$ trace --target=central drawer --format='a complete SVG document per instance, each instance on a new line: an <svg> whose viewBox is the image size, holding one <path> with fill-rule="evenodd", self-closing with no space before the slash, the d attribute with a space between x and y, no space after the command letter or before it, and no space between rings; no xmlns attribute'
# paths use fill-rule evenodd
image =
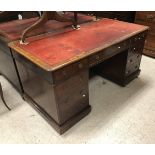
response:
<svg viewBox="0 0 155 155"><path fill-rule="evenodd" d="M130 44L129 40L125 40L125 41L115 44L114 45L109 47L105 49L100 51L101 52L97 52L97 53L90 56L89 59L89 67L92 67L98 64L111 57L115 55L128 49L129 47L129 42Z"/></svg>

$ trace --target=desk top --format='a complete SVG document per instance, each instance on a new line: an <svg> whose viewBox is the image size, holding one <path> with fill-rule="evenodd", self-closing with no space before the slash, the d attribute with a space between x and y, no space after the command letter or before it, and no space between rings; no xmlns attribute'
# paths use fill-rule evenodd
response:
<svg viewBox="0 0 155 155"><path fill-rule="evenodd" d="M8 42L20 39L23 31L28 27L35 23L38 19L37 17L35 18L33 18L21 20L16 20L3 23L0 24L0 39L4 40L4 41ZM53 32L58 31L56 30L64 29L66 27L71 27L72 23L70 22L59 22L54 20L50 20L45 24L37 29L32 31L28 36L34 36L39 35L44 33ZM78 14L78 23L80 24L84 22L88 22L93 20L93 17L81 14ZM64 16L68 17L73 18L73 13L69 12L66 12Z"/></svg>
<svg viewBox="0 0 155 155"><path fill-rule="evenodd" d="M116 20L108 19L105 18L97 21L81 24L81 30L74 30L71 28L66 28L58 33L55 34L51 33L42 37L35 38L28 38L29 44L27 45L23 45L16 41L9 44L10 47L37 65L44 69L48 71L53 71L58 69L66 65L79 60L88 56L94 53L104 49L110 46L129 38L135 35L148 29L148 27L140 25L124 22Z"/></svg>

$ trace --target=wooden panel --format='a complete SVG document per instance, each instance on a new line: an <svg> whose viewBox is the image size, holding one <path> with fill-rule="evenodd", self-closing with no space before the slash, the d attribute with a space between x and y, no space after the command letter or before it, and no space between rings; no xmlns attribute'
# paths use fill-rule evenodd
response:
<svg viewBox="0 0 155 155"><path fill-rule="evenodd" d="M89 102L89 98L88 81L88 70L84 69L79 72L78 72L74 75L73 75L68 79L63 81L59 84L54 87L55 91L56 99L58 104L59 110L60 120L59 120L61 125L63 123L72 117L77 114L84 109L88 107Z"/></svg>
<svg viewBox="0 0 155 155"><path fill-rule="evenodd" d="M146 36L146 32L142 32L144 33L141 33L132 38L131 39L130 47L128 51L128 55L127 59L126 70L125 75L128 76L138 70L139 70L141 59L144 46L144 44Z"/></svg>
<svg viewBox="0 0 155 155"><path fill-rule="evenodd" d="M16 60L16 62L19 73L22 83L24 89L24 93L28 95L35 103L36 104L39 106L49 115L56 121L59 122L59 120L57 112L56 106L53 89L52 85L46 80L41 77L42 74L39 75L37 74L28 67L27 67ZM52 79L52 76L51 77Z"/></svg>
<svg viewBox="0 0 155 155"><path fill-rule="evenodd" d="M149 26L149 29L147 38L145 44L145 49L143 53L147 55L155 58L155 11L138 11L140 12L136 12L136 14L135 23L136 23Z"/></svg>
<svg viewBox="0 0 155 155"><path fill-rule="evenodd" d="M64 80L69 78L81 70L84 69L88 68L88 63L87 59L84 59L80 61L72 64L68 66L61 68L63 69L56 70L53 74L52 72L54 84L56 84Z"/></svg>
<svg viewBox="0 0 155 155"><path fill-rule="evenodd" d="M99 17L108 18L115 19L128 22L134 22L135 15L135 11L81 11L82 13L90 15L97 15Z"/></svg>
<svg viewBox="0 0 155 155"><path fill-rule="evenodd" d="M155 21L155 12L153 11L140 11L138 12L137 10L135 20L138 21L142 21L146 23L146 24L149 23L154 23Z"/></svg>
<svg viewBox="0 0 155 155"><path fill-rule="evenodd" d="M12 52L14 59L16 59L18 61L23 65L36 73L37 75L42 76L42 78L46 80L50 83L53 84L53 78L51 78L51 73L49 72L47 72L33 63L31 62L27 59L21 55L20 55L17 53L13 51Z"/></svg>
<svg viewBox="0 0 155 155"><path fill-rule="evenodd" d="M6 53L0 50L0 73L11 82L11 83L17 90L18 91L22 94L23 93L22 88L20 84L20 83L17 73L12 57Z"/></svg>
<svg viewBox="0 0 155 155"><path fill-rule="evenodd" d="M22 87L20 83L19 76L18 78L18 73L15 65L14 60L12 56L12 54L9 47L8 48L7 42L6 42L2 40L0 40L0 73L14 86L17 91L19 91L20 94L24 93L23 92Z"/></svg>
<svg viewBox="0 0 155 155"><path fill-rule="evenodd" d="M147 37L147 39L145 43L145 49L148 49L149 51L149 49L153 51L155 50L155 35L153 35L149 34Z"/></svg>

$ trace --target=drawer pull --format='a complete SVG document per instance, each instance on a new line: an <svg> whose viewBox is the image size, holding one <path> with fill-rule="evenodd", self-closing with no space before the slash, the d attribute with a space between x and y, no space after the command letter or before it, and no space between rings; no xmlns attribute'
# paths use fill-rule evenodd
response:
<svg viewBox="0 0 155 155"><path fill-rule="evenodd" d="M119 45L118 49L122 48L120 47Z"/></svg>
<svg viewBox="0 0 155 155"><path fill-rule="evenodd" d="M85 95L84 93L82 96L83 98L87 96Z"/></svg>

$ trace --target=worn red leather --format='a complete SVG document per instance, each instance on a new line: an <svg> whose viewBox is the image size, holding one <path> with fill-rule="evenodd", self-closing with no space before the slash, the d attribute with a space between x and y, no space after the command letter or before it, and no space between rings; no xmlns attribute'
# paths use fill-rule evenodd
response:
<svg viewBox="0 0 155 155"><path fill-rule="evenodd" d="M147 29L149 28L141 25L139 25L125 22L109 19L103 19L96 22L93 22L81 24L81 29L79 30L74 30L71 28L67 28L63 30L65 31L55 34L51 34L47 36L45 36L39 39L40 38L29 38L28 41L31 42L27 45L22 45L18 42L20 41L14 42L13 44L9 45L18 52L20 51L20 53L28 58L32 58L38 60L43 63L49 65L52 69L58 66L80 58L82 58L89 54L93 52L98 51L114 44L120 41L130 37L138 33Z"/></svg>

